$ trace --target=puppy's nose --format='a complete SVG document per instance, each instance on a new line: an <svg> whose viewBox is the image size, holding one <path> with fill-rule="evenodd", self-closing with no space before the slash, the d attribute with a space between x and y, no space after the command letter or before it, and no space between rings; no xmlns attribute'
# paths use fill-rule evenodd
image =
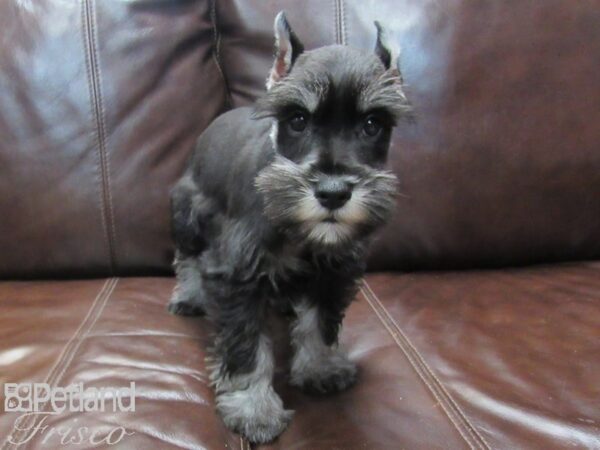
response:
<svg viewBox="0 0 600 450"><path fill-rule="evenodd" d="M315 196L323 207L332 210L342 207L352 196L352 190L349 184L339 179L333 178L327 178L318 183L315 189Z"/></svg>

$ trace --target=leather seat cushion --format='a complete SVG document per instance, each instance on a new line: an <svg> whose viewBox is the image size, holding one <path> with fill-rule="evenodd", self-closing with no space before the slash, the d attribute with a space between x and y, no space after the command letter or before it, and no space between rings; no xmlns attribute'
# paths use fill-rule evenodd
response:
<svg viewBox="0 0 600 450"><path fill-rule="evenodd" d="M348 314L340 341L360 367L359 383L346 393L328 397L312 397L287 387L285 365L290 350L282 337L277 348L280 363L275 384L287 407L297 410L289 429L270 448L517 448L592 447L600 445L597 424L600 418L597 406L600 344L600 263L580 263L560 266L495 271L370 275ZM123 426L136 434L125 437L128 448L245 448L248 444L226 430L213 410L213 395L208 383L204 359L211 329L204 318L185 318L168 315L165 306L175 280L169 278L117 278L91 281L9 282L0 284L0 382L44 382L61 387L82 381L86 387L114 387L136 382L136 413L64 413L48 418L47 426L86 426L95 429ZM0 437L10 435L18 413L0 414ZM284 336L284 324L274 321L274 336ZM40 443L43 437L36 436L31 445Z"/></svg>

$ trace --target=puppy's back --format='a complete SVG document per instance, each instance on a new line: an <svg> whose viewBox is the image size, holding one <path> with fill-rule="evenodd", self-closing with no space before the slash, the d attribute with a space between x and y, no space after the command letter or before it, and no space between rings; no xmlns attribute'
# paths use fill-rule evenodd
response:
<svg viewBox="0 0 600 450"><path fill-rule="evenodd" d="M256 207L257 196L254 184L254 180L259 171L269 163L275 155L268 136L272 122L267 119L252 119L252 107L241 107L227 112L215 119L199 138L189 168L194 181L203 194L213 199L226 215L245 213L247 209Z"/></svg>

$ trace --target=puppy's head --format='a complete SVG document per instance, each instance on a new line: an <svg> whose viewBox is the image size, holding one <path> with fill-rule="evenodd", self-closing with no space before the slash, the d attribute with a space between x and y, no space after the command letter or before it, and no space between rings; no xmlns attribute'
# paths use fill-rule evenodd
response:
<svg viewBox="0 0 600 450"><path fill-rule="evenodd" d="M397 121L410 116L411 108L403 92L399 65L398 50L380 24L376 22L377 42L373 53L338 45L327 46L306 52L281 11L275 20L276 56L267 83L267 92L256 104L255 117L272 119L271 139L277 156L257 177L256 186L264 197L266 214L276 226L298 239L325 246L338 246L368 235L388 218L393 207L397 181L394 175L384 169L390 142L391 130Z"/></svg>

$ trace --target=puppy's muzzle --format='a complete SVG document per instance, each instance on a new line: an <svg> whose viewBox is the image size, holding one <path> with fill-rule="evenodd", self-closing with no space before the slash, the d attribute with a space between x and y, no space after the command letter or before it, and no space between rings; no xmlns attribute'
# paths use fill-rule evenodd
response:
<svg viewBox="0 0 600 450"><path fill-rule="evenodd" d="M315 188L315 196L322 206L330 210L335 210L340 208L349 201L352 195L352 186L348 183L338 177L326 177L318 182Z"/></svg>

